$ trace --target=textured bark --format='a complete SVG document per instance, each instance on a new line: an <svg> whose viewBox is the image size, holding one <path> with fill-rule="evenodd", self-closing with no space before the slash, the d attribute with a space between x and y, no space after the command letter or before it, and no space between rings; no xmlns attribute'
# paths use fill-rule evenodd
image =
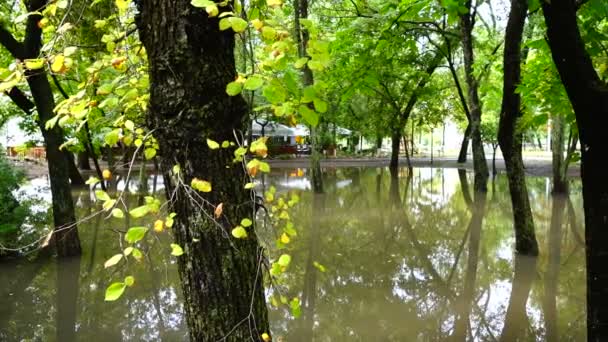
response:
<svg viewBox="0 0 608 342"><path fill-rule="evenodd" d="M600 79L586 50L577 25L576 6L572 0L554 0L550 2L542 2L543 11L547 28L547 34L552 56L575 112L581 145L582 159L581 170L585 218L585 232L587 275L587 336L589 341L602 341L608 334L608 273L605 268L608 263L608 183L605 178L605 154L608 149L608 139L604 136L608 121L608 85Z"/></svg>
<svg viewBox="0 0 608 342"><path fill-rule="evenodd" d="M401 136L400 131L394 131L391 136L391 158L389 166L392 169L397 169L399 165L399 156L400 150Z"/></svg>
<svg viewBox="0 0 608 342"><path fill-rule="evenodd" d="M147 50L151 83L151 99L146 121L159 143L160 168L164 175L167 194L177 191L170 209L178 214L173 230L176 243L183 247L185 254L178 258L178 268L185 300L185 310L191 341L214 341L224 338L229 341L260 340L260 336L269 329L261 272L262 250L253 231L244 239L233 239L230 234L233 224L246 217L252 218L254 211L251 192L242 187L249 180L242 166L233 162L233 148L210 150L205 139L218 141L233 140L233 131L243 131L247 115L247 105L241 96L227 96L225 86L236 78L234 54L235 39L232 30L219 31L218 18L209 18L204 10L190 5L190 0L140 0L137 22L141 39ZM214 210L212 206L203 204L190 197L188 189L182 186L177 187L170 171L175 164L181 165L181 176L187 185L195 177L212 182L213 191L203 196L213 205L224 203L224 214L217 223L202 212Z"/></svg>
<svg viewBox="0 0 608 342"><path fill-rule="evenodd" d="M527 0L512 0L510 13L506 29L504 56L504 73L503 98L499 126L498 138L506 166L513 214L517 253L529 255L538 255L538 244L536 239L532 212L529 200L522 155L522 133L517 127L517 123L522 114L521 107L521 96L515 91L520 82L521 66L521 45L527 10Z"/></svg>
<svg viewBox="0 0 608 342"><path fill-rule="evenodd" d="M567 191L566 174L564 156L565 131L564 126L564 119L562 115L558 114L552 116L552 130L551 138L552 160L553 186L553 193L566 193Z"/></svg>
<svg viewBox="0 0 608 342"><path fill-rule="evenodd" d="M469 0L464 5L469 11L460 17L460 26L462 37L463 51L466 83L468 87L468 106L470 113L470 120L474 170L475 174L474 185L475 191L487 191L487 183L489 175L480 129L482 111L478 91L478 82L473 74L474 57L473 38L472 32L474 27L474 19L471 12L471 1Z"/></svg>

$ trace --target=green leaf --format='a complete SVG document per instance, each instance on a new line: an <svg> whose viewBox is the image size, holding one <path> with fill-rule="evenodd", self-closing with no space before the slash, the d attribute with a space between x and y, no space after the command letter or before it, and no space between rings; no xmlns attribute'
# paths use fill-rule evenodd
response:
<svg viewBox="0 0 608 342"><path fill-rule="evenodd" d="M296 62L294 64L295 67L299 69L305 66L309 59L307 57L303 57L296 60Z"/></svg>
<svg viewBox="0 0 608 342"><path fill-rule="evenodd" d="M148 228L144 227L131 227L127 232L125 236L125 240L130 243L135 243L141 240L145 235L148 230Z"/></svg>
<svg viewBox="0 0 608 342"><path fill-rule="evenodd" d="M112 199L108 199L110 200L105 201L102 207L103 207L104 210L107 211L113 208L116 203L116 200Z"/></svg>
<svg viewBox="0 0 608 342"><path fill-rule="evenodd" d="M318 111L320 113L325 113L327 110L328 106L327 102L324 101L318 98L315 98L314 101L314 106L317 112Z"/></svg>
<svg viewBox="0 0 608 342"><path fill-rule="evenodd" d="M99 87L97 89L96 94L99 95L107 95L111 93L113 89L113 83L108 82L103 84Z"/></svg>
<svg viewBox="0 0 608 342"><path fill-rule="evenodd" d="M91 176L85 183L85 184L90 185L94 185L100 182L100 180L96 177Z"/></svg>
<svg viewBox="0 0 608 342"><path fill-rule="evenodd" d="M253 90L251 91L258 89L262 86L264 82L262 78L258 76L251 76L245 81L244 85L244 89L249 90Z"/></svg>
<svg viewBox="0 0 608 342"><path fill-rule="evenodd" d="M138 248L134 248L132 252L133 257L138 261L139 261L143 258L143 254L142 253Z"/></svg>
<svg viewBox="0 0 608 342"><path fill-rule="evenodd" d="M231 96L235 96L241 93L243 86L243 84L239 82L233 81L228 84L226 88L226 93Z"/></svg>
<svg viewBox="0 0 608 342"><path fill-rule="evenodd" d="M271 85L266 86L263 91L263 95L270 103L275 104L279 104L285 102L286 97L285 90L281 87L274 84L269 84Z"/></svg>
<svg viewBox="0 0 608 342"><path fill-rule="evenodd" d="M269 26L264 26L262 29L262 37L267 40L274 40L277 34L277 30Z"/></svg>
<svg viewBox="0 0 608 342"><path fill-rule="evenodd" d="M124 256L126 257L128 256L133 252L134 248L135 247L128 246L130 247L125 248L123 252Z"/></svg>
<svg viewBox="0 0 608 342"><path fill-rule="evenodd" d="M256 185L252 182L248 183L244 186L244 188L250 190L248 189L253 189L255 186Z"/></svg>
<svg viewBox="0 0 608 342"><path fill-rule="evenodd" d="M105 301L114 301L121 297L126 287L126 284L122 282L117 282L112 284L106 289L105 296Z"/></svg>
<svg viewBox="0 0 608 342"><path fill-rule="evenodd" d="M235 238L246 238L248 235L246 230L241 226L238 226L234 228L231 233Z"/></svg>
<svg viewBox="0 0 608 342"><path fill-rule="evenodd" d="M149 160L155 157L157 152L156 149L152 148L146 148L144 151L144 155L147 160Z"/></svg>
<svg viewBox="0 0 608 342"><path fill-rule="evenodd" d="M216 4L213 1L209 0L192 0L191 3L192 6L200 8L204 8L208 6Z"/></svg>
<svg viewBox="0 0 608 342"><path fill-rule="evenodd" d="M229 19L233 30L238 33L243 32L248 26L248 22L243 19L239 17L231 17L227 19Z"/></svg>
<svg viewBox="0 0 608 342"><path fill-rule="evenodd" d="M268 163L260 161L258 166L260 171L267 173L271 172L270 171L270 167Z"/></svg>
<svg viewBox="0 0 608 342"><path fill-rule="evenodd" d="M319 121L319 117L317 113L309 108L305 105L300 105L299 108L299 112L303 119L310 125L314 127L316 127L317 126Z"/></svg>
<svg viewBox="0 0 608 342"><path fill-rule="evenodd" d="M127 276L124 281L125 285L130 287L134 285L135 280L133 276Z"/></svg>
<svg viewBox="0 0 608 342"><path fill-rule="evenodd" d="M117 254L113 256L104 263L104 268L108 268L113 266L117 264L123 257L123 254Z"/></svg>
<svg viewBox="0 0 608 342"><path fill-rule="evenodd" d="M144 205L139 207L138 207L131 210L129 212L130 215L135 218L140 218L144 216L150 212L150 208L148 205Z"/></svg>
<svg viewBox="0 0 608 342"><path fill-rule="evenodd" d="M291 256L287 254L284 254L280 256L277 262L280 266L285 267L286 267L290 264L291 260Z"/></svg>
<svg viewBox="0 0 608 342"><path fill-rule="evenodd" d="M109 132L104 136L104 140L107 145L111 147L117 144L119 140L120 131L116 129Z"/></svg>
<svg viewBox="0 0 608 342"><path fill-rule="evenodd" d="M220 147L219 143L210 139L208 139L206 140L208 147L212 150L219 149Z"/></svg>
<svg viewBox="0 0 608 342"><path fill-rule="evenodd" d="M195 189L196 190L207 193L212 191L212 186L210 182L198 179L199 178L193 178L191 182L191 187Z"/></svg>
<svg viewBox="0 0 608 342"><path fill-rule="evenodd" d="M241 226L246 228L251 226L252 225L252 221L250 219L246 218L242 219L242 220L240 224Z"/></svg>
<svg viewBox="0 0 608 342"><path fill-rule="evenodd" d="M172 255L176 256L180 256L184 254L182 247L177 244L172 243L171 246L170 244L172 250L171 253Z"/></svg>
<svg viewBox="0 0 608 342"><path fill-rule="evenodd" d="M313 261L313 266L319 270L321 272L326 272L326 268L321 264L315 261L314 263Z"/></svg>
<svg viewBox="0 0 608 342"><path fill-rule="evenodd" d="M111 199L110 197L105 191L101 190L96 190L95 193L95 195L97 199L102 201L106 201Z"/></svg>
<svg viewBox="0 0 608 342"><path fill-rule="evenodd" d="M229 19L231 18L222 18L219 22L219 26L220 30L224 31L231 27L232 24L230 20Z"/></svg>
<svg viewBox="0 0 608 342"><path fill-rule="evenodd" d="M121 219L122 218L124 218L124 212L119 208L114 208L111 213L113 217Z"/></svg>

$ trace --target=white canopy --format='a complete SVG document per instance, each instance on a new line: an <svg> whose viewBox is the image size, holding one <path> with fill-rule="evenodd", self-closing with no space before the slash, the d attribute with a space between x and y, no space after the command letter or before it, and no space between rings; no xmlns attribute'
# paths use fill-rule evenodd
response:
<svg viewBox="0 0 608 342"><path fill-rule="evenodd" d="M294 136L296 135L293 128L271 121L267 122L264 126L256 121L253 121L252 126L252 135L262 136L262 129L265 136Z"/></svg>

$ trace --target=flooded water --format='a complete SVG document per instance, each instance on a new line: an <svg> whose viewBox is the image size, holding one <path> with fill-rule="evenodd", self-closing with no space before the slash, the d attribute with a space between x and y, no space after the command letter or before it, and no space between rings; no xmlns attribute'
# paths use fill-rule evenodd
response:
<svg viewBox="0 0 608 342"><path fill-rule="evenodd" d="M312 196L307 169L277 169L258 186L267 188L274 185L279 192L296 192L302 197L292 214L299 235L290 242L291 263L281 294L289 298L298 297L302 303L301 317L294 318L287 307L270 305L271 327L276 340L295 341L435 341L448 339L485 341L500 340L585 340L585 281L582 204L580 182L572 181L570 198L551 198L550 178L528 178L540 251L539 258L515 256L510 202L506 177L500 176L490 185L482 215L473 217L473 210L482 197L472 193L472 175L453 169L401 169L397 179L383 168L341 168L324 170L325 194ZM183 341L188 339L175 258L170 256L169 233L146 241L144 262L104 270L103 262L119 251L120 233L138 222L94 216L78 226L84 251L82 257L66 261L0 262L0 341ZM103 301L105 288L110 282L123 279L126 273L135 275L136 282L119 301L111 303ZM74 193L80 218L90 216L96 209L88 190ZM43 195L48 191L42 179L29 187ZM149 181L148 187L162 193L161 177ZM128 197L129 205L136 206L141 199L134 195ZM267 290L269 298L277 294L277 288Z"/></svg>

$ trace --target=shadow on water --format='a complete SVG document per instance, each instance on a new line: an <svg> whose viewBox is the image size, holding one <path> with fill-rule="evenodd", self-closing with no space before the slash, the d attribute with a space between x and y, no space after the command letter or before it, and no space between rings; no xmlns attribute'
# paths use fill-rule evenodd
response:
<svg viewBox="0 0 608 342"><path fill-rule="evenodd" d="M585 282L581 186L574 181L570 198L550 195L550 179L528 178L541 255L536 259L515 256L510 204L506 179L499 175L487 196L472 192L471 175L464 170L423 168L391 170L382 168L340 168L324 170L324 194L312 194L308 169L274 169L258 187L275 186L278 193L296 192L302 200L290 213L298 231L286 248L293 258L280 289L288 304L294 297L301 301L301 317L293 318L288 305L279 303L269 308L274 340L299 341L439 341L585 340ZM120 232L131 226L152 224L128 216L123 219L96 217L80 224L84 253L81 259L31 261L15 260L0 263L0 341L36 340L43 341L187 341L187 331L175 258L169 254L170 233L157 234L140 246L145 255L143 262L130 261L108 269L103 268L103 262L119 251ZM147 186L140 186L138 180L108 184L111 189L129 189L128 205L135 207L142 199L139 189L147 188L162 194L162 179L150 175ZM122 281L126 275L133 275L137 281L118 302L109 303L103 301L105 288L113 281ZM85 217L99 206L89 191L74 192L79 217ZM273 248L274 236L268 246Z"/></svg>

